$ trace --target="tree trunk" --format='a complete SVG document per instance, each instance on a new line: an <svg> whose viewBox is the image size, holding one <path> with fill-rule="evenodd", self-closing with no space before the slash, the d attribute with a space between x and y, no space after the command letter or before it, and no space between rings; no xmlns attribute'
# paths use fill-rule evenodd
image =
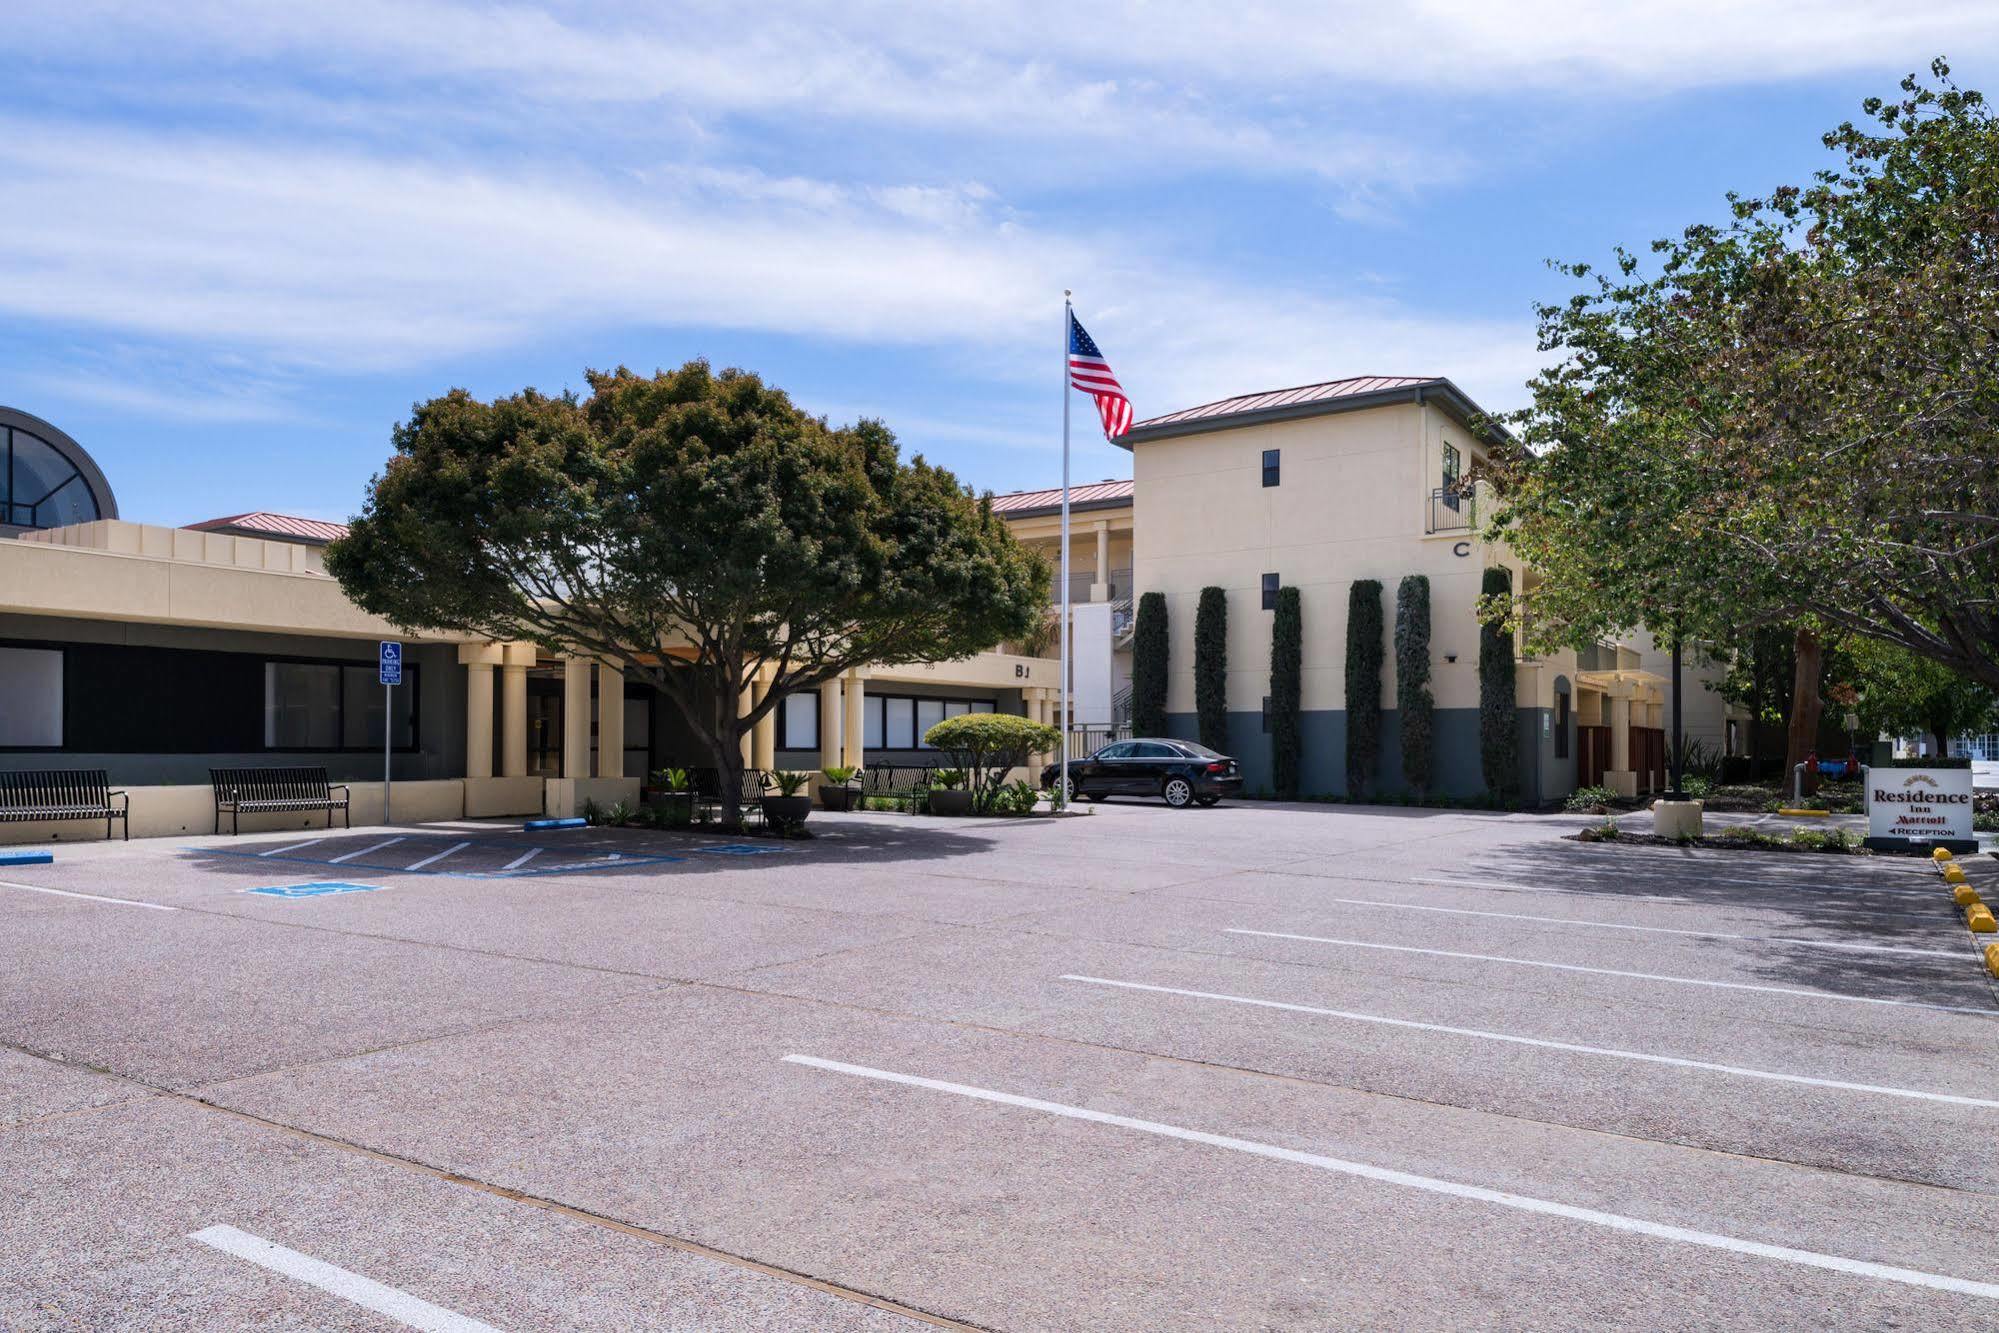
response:
<svg viewBox="0 0 1999 1333"><path fill-rule="evenodd" d="M1823 706L1819 683L1822 664L1822 642L1813 630L1800 626L1794 634L1795 662L1783 788L1784 794L1789 795L1796 766L1814 752ZM1804 773L1803 791L1810 795L1818 789L1819 775L1813 766Z"/></svg>
<svg viewBox="0 0 1999 1333"><path fill-rule="evenodd" d="M1945 758L1949 753L1949 738L1946 728L1939 726L1933 726L1932 731L1936 744L1936 756Z"/></svg>

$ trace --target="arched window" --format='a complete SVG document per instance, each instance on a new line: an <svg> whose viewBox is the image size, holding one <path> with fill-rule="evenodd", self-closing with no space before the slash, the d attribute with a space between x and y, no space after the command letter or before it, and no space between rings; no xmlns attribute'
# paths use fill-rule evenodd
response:
<svg viewBox="0 0 1999 1333"><path fill-rule="evenodd" d="M116 516L116 507L107 484L95 464L76 442L49 424L27 414L0 407L0 527L47 529Z"/></svg>

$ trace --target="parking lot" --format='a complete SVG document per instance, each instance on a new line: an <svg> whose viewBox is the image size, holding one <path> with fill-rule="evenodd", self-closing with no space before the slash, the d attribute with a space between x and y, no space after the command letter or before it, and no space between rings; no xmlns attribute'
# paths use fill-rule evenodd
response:
<svg viewBox="0 0 1999 1333"><path fill-rule="evenodd" d="M1701 852L1568 843L1579 818L1234 803L1209 811L1114 803L1059 822L816 815L802 843L473 823L60 846L54 865L0 869L0 1327L890 1328L918 1321L973 1328L1991 1326L1999 1319L1998 999L1935 873L1913 859Z"/></svg>

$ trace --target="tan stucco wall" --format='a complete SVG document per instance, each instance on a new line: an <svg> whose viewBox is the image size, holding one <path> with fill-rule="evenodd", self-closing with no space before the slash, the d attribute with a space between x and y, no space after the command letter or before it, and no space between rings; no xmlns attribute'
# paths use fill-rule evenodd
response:
<svg viewBox="0 0 1999 1333"><path fill-rule="evenodd" d="M1476 451L1469 435L1438 410L1401 405L1137 443L1136 447L1135 585L1142 592L1162 591L1167 596L1171 663L1168 709L1191 712L1194 617L1200 589L1215 584L1229 590L1229 707L1255 711L1267 692L1272 613L1261 609L1261 575L1272 571L1300 590L1306 645L1301 703L1306 710L1343 709L1347 604L1352 581L1371 577L1383 583L1383 618L1391 646L1396 587L1406 574L1427 574L1431 582L1434 695L1439 708L1477 706L1477 627L1473 614L1483 569L1496 558L1467 531L1426 536L1429 491L1437 484L1445 439L1459 447L1469 467ZM1262 450L1281 449L1282 484L1261 486ZM1393 706L1392 645L1382 701Z"/></svg>

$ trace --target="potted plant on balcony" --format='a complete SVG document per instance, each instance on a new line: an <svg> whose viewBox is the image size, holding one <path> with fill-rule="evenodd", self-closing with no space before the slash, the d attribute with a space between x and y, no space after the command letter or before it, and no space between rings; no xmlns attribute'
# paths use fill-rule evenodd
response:
<svg viewBox="0 0 1999 1333"><path fill-rule="evenodd" d="M859 773L858 769L848 766L835 766L821 770L822 783L819 788L819 796L822 807L830 811L846 811L852 808L855 791L850 784Z"/></svg>
<svg viewBox="0 0 1999 1333"><path fill-rule="evenodd" d="M938 769L931 776L932 783L928 802L930 812L938 815L961 816L973 813L974 793L966 787L966 773L959 769Z"/></svg>
<svg viewBox="0 0 1999 1333"><path fill-rule="evenodd" d="M766 793L760 799L760 805L766 822L775 827L791 827L803 824L811 811L811 798L803 793L810 781L811 774L803 772L777 771L770 774L766 781ZM768 794L773 787L777 794Z"/></svg>
<svg viewBox="0 0 1999 1333"><path fill-rule="evenodd" d="M668 821L677 824L684 824L691 821L694 795L689 772L684 768L662 768L652 772L641 792L642 804L661 810Z"/></svg>

